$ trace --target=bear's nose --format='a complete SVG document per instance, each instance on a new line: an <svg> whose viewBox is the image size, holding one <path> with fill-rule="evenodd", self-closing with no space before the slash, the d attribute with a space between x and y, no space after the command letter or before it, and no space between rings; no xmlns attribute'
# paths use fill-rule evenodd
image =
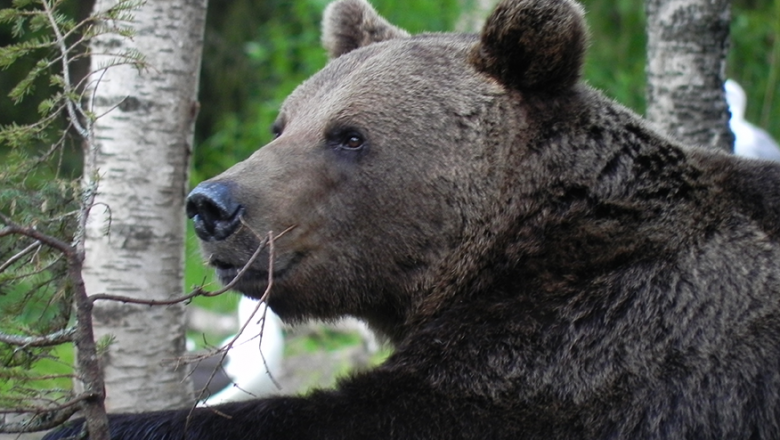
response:
<svg viewBox="0 0 780 440"><path fill-rule="evenodd" d="M188 195L186 203L186 212L188 217L193 219L195 232L202 241L220 241L226 239L238 229L241 223L241 216L245 209L234 200L231 194L231 185L221 182L205 182L200 184Z"/></svg>

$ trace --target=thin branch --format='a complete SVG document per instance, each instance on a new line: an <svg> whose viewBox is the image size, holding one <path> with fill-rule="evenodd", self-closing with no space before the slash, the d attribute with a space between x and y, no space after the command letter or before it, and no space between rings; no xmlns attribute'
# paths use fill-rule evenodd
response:
<svg viewBox="0 0 780 440"><path fill-rule="evenodd" d="M30 245L15 255L10 258L4 263L0 267L0 273L4 271L9 267L22 258L27 254L40 247L41 243L36 240Z"/></svg>
<svg viewBox="0 0 780 440"><path fill-rule="evenodd" d="M49 115L42 119L30 124L24 125L25 128L32 130L36 130L39 132L46 128L49 125L60 117L59 109L56 111L52 111Z"/></svg>
<svg viewBox="0 0 780 440"><path fill-rule="evenodd" d="M269 248L268 285L264 293L248 319L243 322L241 327L228 343L217 349L217 353L222 352L222 357L218 365L212 372L205 386L196 400L200 401L216 373L222 365L230 349L232 349L238 339L242 336L249 324L253 320L259 309L265 301L273 285L273 264L275 253L273 232L269 231L267 239ZM261 343L268 309L266 305L261 320L263 324L261 327L260 333L257 337ZM260 352L264 365L272 381L277 388L281 389L279 383L270 375L270 371L261 349ZM214 355L210 353L204 357L210 357ZM237 386L234 382L233 386Z"/></svg>
<svg viewBox="0 0 780 440"><path fill-rule="evenodd" d="M89 296L92 302L99 300L108 300L126 303L154 306L161 305L171 305L187 301L195 297L201 296L210 297L219 295L231 289L238 281L258 257L260 253L266 246L266 242L262 242L258 247L252 256L232 280L221 289L213 292L204 291L202 287L198 287L188 294L167 300L147 300L124 296L105 294L96 294Z"/></svg>
<svg viewBox="0 0 780 440"><path fill-rule="evenodd" d="M154 306L161 305L171 305L187 301L199 296L211 297L220 295L232 289L249 269L259 256L262 250L273 240L278 239L296 227L292 226L281 233L269 240L268 236L261 242L253 254L231 281L222 288L216 291L205 291L202 286L198 287L188 294L167 300L147 300L124 296L107 294L95 294L90 296L90 301L107 300L116 301L126 303ZM263 296L263 299L267 296L268 289ZM272 262L268 265L272 268Z"/></svg>
<svg viewBox="0 0 780 440"><path fill-rule="evenodd" d="M196 405L194 405L190 412L190 416L193 409L197 406L197 402L207 399L210 395L208 388L215 376L217 372L223 369L223 365L229 351L229 347L235 342L235 338L224 346L219 348L214 352L210 352L200 356L196 359L198 363L204 359L220 354L220 359L216 366L212 371L204 386L200 390L198 395L196 398ZM192 363L193 360L185 361L185 363Z"/></svg>
<svg viewBox="0 0 780 440"><path fill-rule="evenodd" d="M269 378L277 389L278 390L282 389L281 385L276 379L271 372L265 355L262 350L259 350L264 366ZM263 338L265 327L267 320L268 307L266 303L261 320L263 324L262 324L260 332L258 339L261 345ZM265 298L270 291L270 287L264 295ZM272 283L272 278L273 277L269 276L269 284Z"/></svg>
<svg viewBox="0 0 780 440"><path fill-rule="evenodd" d="M32 380L36 381L40 381L54 379L64 379L62 378L72 379L77 376L72 373L64 373L62 374L54 374L42 375L28 376ZM0 372L0 378L14 378L19 376L10 375ZM54 361L54 357L47 357L45 358ZM70 367L71 365L58 362L63 365ZM4 396L3 399L9 399L9 396ZM24 401L28 400L25 398L18 398ZM4 409L0 409L0 413L3 413ZM42 391L39 389L35 389L35 391Z"/></svg>
<svg viewBox="0 0 780 440"><path fill-rule="evenodd" d="M51 269L54 265L58 263L63 257L62 255L58 255L57 257L50 261L47 265L31 271L24 272L7 278L3 281L14 281L30 277L44 273ZM33 287L33 288L29 290L35 290L42 286L42 285L46 283L42 283Z"/></svg>
<svg viewBox="0 0 780 440"><path fill-rule="evenodd" d="M82 198L80 208L77 217L77 225L73 240L76 251L79 255L84 256L86 251L85 249L86 225L90 211L94 205L97 193L99 179L97 177L97 159L98 149L95 140L91 122L88 122L89 134L85 139L83 146L83 171ZM95 86L92 89L86 104L89 112L92 112L96 91L106 71L104 70L95 82ZM91 121L87 116L86 121ZM106 207L110 213L110 207ZM109 222L111 217L109 214Z"/></svg>
<svg viewBox="0 0 780 440"><path fill-rule="evenodd" d="M9 335L4 333L0 333L0 342L19 347L19 348L36 347L45 347L54 346L73 341L73 337L76 333L75 327L71 327L42 336L25 336Z"/></svg>
<svg viewBox="0 0 780 440"><path fill-rule="evenodd" d="M35 239L43 244L59 251L68 256L73 253L73 248L68 244L58 239L42 233L34 228L32 227L24 227L17 225L5 216L1 214L0 215L8 226L0 230L0 237L4 237L12 235L23 235Z"/></svg>
<svg viewBox="0 0 780 440"><path fill-rule="evenodd" d="M275 238L272 231L269 231L267 237L262 241L268 243L269 249L268 278L268 284L255 309L234 337L226 344L217 350L221 353L221 358L216 368L215 367L205 385L201 390L196 402L201 400L207 392L208 385L210 384L217 372L222 366L229 351L237 340L243 333L248 325L254 317L262 303L266 301L273 285L273 273L275 255L274 240ZM261 356L269 376L276 387L281 390L280 385L270 373L265 357L260 349ZM184 431L186 433L188 429L190 421L197 404L191 407L186 419ZM262 319L263 323L259 337L260 343L262 342L262 337L265 326L267 310L267 304ZM277 239L291 230L296 226L291 226L276 237ZM259 239L258 234L244 223L242 218L242 223ZM209 408L219 414L222 414L217 409Z"/></svg>
<svg viewBox="0 0 780 440"><path fill-rule="evenodd" d="M63 399L73 399L74 397L80 399L82 393L74 394L72 389L52 388L45 389L35 388L25 388L36 394L34 404L29 402L31 401L23 397L14 397L13 400L20 402L19 408L6 408L8 413L22 414L21 409L26 413L39 413L57 410L64 405L70 405L67 403L61 403ZM78 378L76 375L65 376L71 379ZM57 398L46 397L50 395L57 395ZM37 378L32 379L37 381Z"/></svg>
<svg viewBox="0 0 780 440"><path fill-rule="evenodd" d="M54 428L60 426L65 422L79 410L82 402L97 397L89 393L84 393L75 397L71 400L53 409L37 409L33 408L14 410L8 411L12 413L23 413L36 412L31 419L16 423L0 423L0 433L24 433L35 432Z"/></svg>
<svg viewBox="0 0 780 440"><path fill-rule="evenodd" d="M238 334L241 335L249 323L254 317L258 310L261 304L266 303L261 320L263 324L262 324L258 338L261 344L262 342L268 309L267 303L267 299L273 287L274 281L273 275L274 271L275 250L273 233L269 230L268 237L269 248L268 279L267 286L256 307L249 319L244 324ZM277 389L281 389L281 386L271 373L266 359L264 354L261 349L260 354L265 368L271 380ZM257 233L247 225L245 226L257 236ZM286 230L285 232L289 231L292 227Z"/></svg>
<svg viewBox="0 0 780 440"><path fill-rule="evenodd" d="M54 18L54 15L48 2L44 0L42 4L51 25L51 27L57 38L57 44L61 54L62 70L66 93L70 92L71 83L69 70L70 68L70 61L68 55L68 49L60 29ZM68 99L67 102L67 109L69 117L74 127L82 138L88 139L90 135L90 129L82 126L78 118L74 103Z"/></svg>

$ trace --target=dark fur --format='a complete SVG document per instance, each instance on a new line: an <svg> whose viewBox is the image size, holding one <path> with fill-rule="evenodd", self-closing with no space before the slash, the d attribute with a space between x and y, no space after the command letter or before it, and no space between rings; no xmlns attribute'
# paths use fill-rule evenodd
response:
<svg viewBox="0 0 780 440"><path fill-rule="evenodd" d="M580 7L567 0L505 0L489 20L481 38L448 34L408 37L397 31L382 34L391 38L378 44L359 23L383 23L366 4L352 0L330 8L328 21L358 27L330 30L326 37L335 60L296 91L283 105L277 125L279 138L212 181L228 184L250 228L261 233L297 227L278 241L271 307L287 321L353 315L363 318L392 341L396 352L380 367L343 380L334 390L318 391L304 397L278 397L197 410L185 429L186 410L111 417L115 438L287 439L780 439L780 169L775 165L682 146L653 131L636 115L577 81L586 36ZM244 227L225 240L205 242L204 250L226 281L250 257L259 238ZM266 289L266 256L239 282L239 291L257 297ZM364 140L363 149L343 149L343 133L358 133Z"/></svg>
<svg viewBox="0 0 780 440"><path fill-rule="evenodd" d="M478 46L472 55L474 64L480 69L494 76L505 85L522 90L539 91L567 90L580 79L580 68L587 43L587 30L583 20L584 12L579 4L569 0L556 0L545 2L534 0L523 0L511 2L501 2L489 18L482 32L482 44Z"/></svg>

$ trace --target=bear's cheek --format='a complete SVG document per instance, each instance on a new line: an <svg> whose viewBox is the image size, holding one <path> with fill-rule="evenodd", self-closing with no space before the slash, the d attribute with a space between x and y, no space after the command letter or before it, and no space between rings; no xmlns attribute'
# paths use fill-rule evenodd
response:
<svg viewBox="0 0 780 440"><path fill-rule="evenodd" d="M283 276L294 266L310 257L317 259L325 258L320 253L333 253L333 247L344 245L343 240L348 239L355 226L355 220L349 217L355 212L344 199L349 193L355 195L349 187L355 184L347 175L348 170L325 162L319 154L311 153L308 157L291 148L265 148L216 179L233 184L235 201L243 206L242 227L225 240L202 243L205 257L218 269L223 282L249 261L260 243L271 234L274 238L274 270ZM258 253L251 266L257 278L266 278L269 264L268 250Z"/></svg>

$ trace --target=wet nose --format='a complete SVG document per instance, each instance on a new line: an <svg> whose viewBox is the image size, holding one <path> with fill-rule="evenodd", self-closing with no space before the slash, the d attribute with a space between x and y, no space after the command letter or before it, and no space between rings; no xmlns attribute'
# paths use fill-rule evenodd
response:
<svg viewBox="0 0 780 440"><path fill-rule="evenodd" d="M187 216L193 220L195 232L202 241L220 241L226 239L238 229L241 223L241 216L244 211L243 206L236 202L232 196L231 185L223 182L203 182L193 189L187 198L186 205Z"/></svg>

